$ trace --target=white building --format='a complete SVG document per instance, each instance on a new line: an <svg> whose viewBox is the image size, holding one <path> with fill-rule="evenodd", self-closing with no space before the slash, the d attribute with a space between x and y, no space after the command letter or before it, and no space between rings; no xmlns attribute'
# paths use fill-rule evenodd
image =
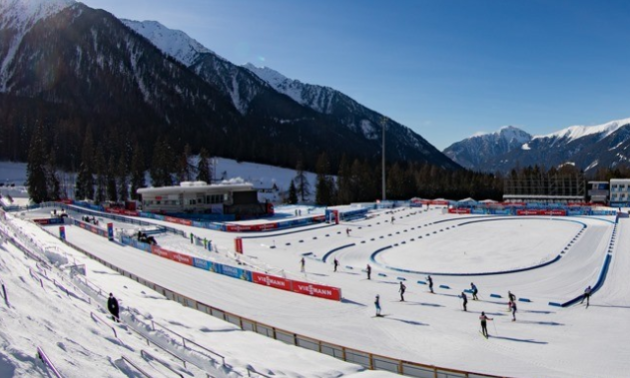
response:
<svg viewBox="0 0 630 378"><path fill-rule="evenodd" d="M610 207L626 207L630 206L630 179L610 179Z"/></svg>
<svg viewBox="0 0 630 378"><path fill-rule="evenodd" d="M249 217L268 213L267 205L258 202L257 192L250 183L237 183L215 184L210 185L202 181L196 182L183 182L176 186L144 188L138 189L137 193L141 196L143 210L149 212L170 214L185 213L199 213L232 214L238 216Z"/></svg>

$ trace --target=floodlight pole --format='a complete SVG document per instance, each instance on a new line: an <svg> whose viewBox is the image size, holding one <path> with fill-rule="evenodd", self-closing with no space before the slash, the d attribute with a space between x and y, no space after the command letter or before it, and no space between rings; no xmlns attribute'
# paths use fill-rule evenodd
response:
<svg viewBox="0 0 630 378"><path fill-rule="evenodd" d="M386 150L385 149L385 136L386 118L381 119L382 129L382 201L386 201L386 175L385 164L386 160L385 155Z"/></svg>

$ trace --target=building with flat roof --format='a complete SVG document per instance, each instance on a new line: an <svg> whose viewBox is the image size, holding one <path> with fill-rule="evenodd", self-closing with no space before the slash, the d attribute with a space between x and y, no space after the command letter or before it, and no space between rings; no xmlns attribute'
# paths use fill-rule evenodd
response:
<svg viewBox="0 0 630 378"><path fill-rule="evenodd" d="M607 181L589 181L587 185L588 191L588 195L589 201L593 203L608 204L609 198L609 193L610 183Z"/></svg>
<svg viewBox="0 0 630 378"><path fill-rule="evenodd" d="M200 214L234 215L236 219L245 219L267 214L272 211L272 207L267 204L258 202L258 193L252 184L243 182L214 184L208 184L202 181L183 182L176 186L156 187L138 189L137 192L141 197L143 211L165 214L179 214L183 213Z"/></svg>
<svg viewBox="0 0 630 378"><path fill-rule="evenodd" d="M609 202L611 207L630 207L630 179L610 179L610 198Z"/></svg>

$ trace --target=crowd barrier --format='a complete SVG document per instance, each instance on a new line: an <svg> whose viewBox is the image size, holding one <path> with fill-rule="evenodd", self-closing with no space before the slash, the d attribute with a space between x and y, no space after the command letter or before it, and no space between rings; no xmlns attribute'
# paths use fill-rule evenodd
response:
<svg viewBox="0 0 630 378"><path fill-rule="evenodd" d="M288 279L257 272L250 271L246 269L231 266L214 262L165 249L156 245L151 245L144 243L123 235L120 239L121 243L156 255L176 262L215 273L270 287L325 299L340 301L342 296L341 289L334 287Z"/></svg>
<svg viewBox="0 0 630 378"><path fill-rule="evenodd" d="M309 337L235 314L212 306L168 289L118 267L79 247L72 246L76 249L118 273L152 289L169 299L177 302L184 306L200 311L235 325L241 329L254 332L283 342L287 344L307 349L328 355L344 361L360 365L368 369L388 371L406 376L420 378L511 378L506 376L490 375L440 367L403 360L355 349Z"/></svg>

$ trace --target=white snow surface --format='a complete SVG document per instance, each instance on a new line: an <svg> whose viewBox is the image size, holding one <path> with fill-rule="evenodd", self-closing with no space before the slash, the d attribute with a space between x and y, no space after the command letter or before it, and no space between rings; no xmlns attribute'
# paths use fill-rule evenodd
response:
<svg viewBox="0 0 630 378"><path fill-rule="evenodd" d="M529 218L448 215L440 207L429 210L395 209L393 213L378 210L368 219L326 227L310 227L291 233L281 232L246 235L258 237L243 240L245 253L238 257L232 252L234 234L168 224L211 240L219 252L209 252L188 243L186 238L158 234L159 245L220 262L240 261L246 268L341 287L344 301L329 301L264 287L189 267L114 243L79 228L66 225L67 239L102 259L153 282L204 303L291 332L356 349L410 361L468 371L519 378L542 377L626 377L630 364L630 323L626 322L630 299L627 273L630 268L630 219L620 219L611 265L603 288L593 295L589 309L579 305L567 308L549 307L548 301L562 302L579 295L586 286L596 283L613 229L613 217ZM66 377L81 377L89 368L93 376L119 376L120 355L125 355L153 372L159 366L141 358L138 351L143 348L167 360L168 355L147 345L128 329L144 324L145 333L152 337L164 336L147 325L154 321L225 356L234 373L248 366L272 377L371 377L363 368L259 336L184 307L80 254L34 224L10 217L9 222L23 229L23 238L36 240L58 259L86 265L86 278L105 292L112 292L123 302L123 325L113 324L126 347L120 347L109 328L91 319L89 310L105 318L104 311L77 298L86 296L70 287L70 297L46 279L44 291L27 269L37 270L32 261L24 258L5 242L0 251L0 267L13 307L0 306L2 313L2 368L16 375L44 376L32 357L36 346L40 344ZM465 277L433 275L436 294L416 282L425 279L425 274L404 273L394 269L423 270L500 270L508 266L528 266L556 254L571 241L561 260L544 267L518 273ZM458 294L473 281L480 289L480 301L469 301L468 312L462 311ZM508 290L533 302L518 302L517 322L511 321L505 298ZM494 319L488 326L491 337L487 341L478 334L480 311ZM374 295L379 294L385 318L374 318ZM407 290L404 303L399 301L398 276L406 279ZM23 213L26 219L49 214L50 208ZM333 253L325 263L321 259L329 250L350 243L356 244ZM361 270L369 263L373 266L372 279L367 281ZM306 253L306 273L299 272L299 259ZM393 246L370 261L372 252L389 245ZM332 272L332 256L340 260L339 272ZM59 227L46 228L55 236ZM491 298L490 293L498 293L504 298ZM181 364L171 361L180 372ZM515 261L506 265L510 255ZM388 268L378 260L386 259ZM483 222L463 224L477 219Z"/></svg>
<svg viewBox="0 0 630 378"><path fill-rule="evenodd" d="M572 126L550 134L535 136L531 139L543 139L547 138L551 139L555 138L560 139L567 139L567 142L573 141L586 136L596 134L601 134L600 140L610 135L616 131L621 127L630 124L630 118L613 121L600 125L592 126Z"/></svg>
<svg viewBox="0 0 630 378"><path fill-rule="evenodd" d="M330 114L332 110L331 107L332 94L334 89L322 86L302 83L298 80L288 78L273 69L266 67L258 67L250 63L248 63L242 66L249 70L261 79L266 82L273 88L279 92L289 96L295 101L301 104L309 107L321 113ZM307 90L313 92L306 94Z"/></svg>
<svg viewBox="0 0 630 378"><path fill-rule="evenodd" d="M146 38L167 55L173 57L180 62L187 66L191 66L200 54L207 53L214 53L197 41L192 38L182 31L170 29L156 21L137 21L122 19L121 21L130 28Z"/></svg>

